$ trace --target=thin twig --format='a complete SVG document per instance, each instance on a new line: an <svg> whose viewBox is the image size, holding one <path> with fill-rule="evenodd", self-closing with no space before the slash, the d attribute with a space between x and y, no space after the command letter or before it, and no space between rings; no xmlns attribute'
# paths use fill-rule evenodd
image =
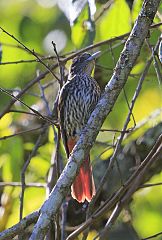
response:
<svg viewBox="0 0 162 240"><path fill-rule="evenodd" d="M25 134L31 132L36 131L42 129L42 126L39 126L39 127L27 130L26 130L19 132L6 136L0 137L0 140L4 140L17 136Z"/></svg>
<svg viewBox="0 0 162 240"><path fill-rule="evenodd" d="M10 93L11 93L15 96L19 94L21 91L20 89L15 89L17 88L13 89L6 89L5 87L5 90L9 92ZM40 98L40 96L38 94L31 92L28 91L26 94L27 95L36 97ZM4 89L4 88L3 87L3 89Z"/></svg>
<svg viewBox="0 0 162 240"><path fill-rule="evenodd" d="M101 233L97 234L97 236L93 239L96 240L99 238L101 240L105 240L105 238L106 238L108 234L106 230L105 230L107 227L108 226L114 225L112 224L114 223L116 219L119 215L121 211L122 207L119 201L114 208L114 211L113 209L112 213L109 218L105 226L105 227Z"/></svg>
<svg viewBox="0 0 162 240"><path fill-rule="evenodd" d="M44 116L41 114L36 110L32 108L25 103L17 97L10 93L6 90L0 87L0 91L13 98L18 101L26 107L33 112L40 118L53 125L56 125L56 122L54 122L49 118L45 116Z"/></svg>
<svg viewBox="0 0 162 240"><path fill-rule="evenodd" d="M39 216L39 212L37 211L35 212L34 212L24 218L18 223L11 227L0 233L0 240L9 240L13 239L16 235L21 234L22 234L27 227L36 222Z"/></svg>
<svg viewBox="0 0 162 240"><path fill-rule="evenodd" d="M158 62L156 59L155 52L154 54L154 49L152 49L153 55L154 62L153 60L155 70L156 72L157 77L159 85L161 85L162 83L162 75L159 67Z"/></svg>
<svg viewBox="0 0 162 240"><path fill-rule="evenodd" d="M55 84L56 82L56 80L53 80L43 85L44 90L45 89Z"/></svg>
<svg viewBox="0 0 162 240"><path fill-rule="evenodd" d="M111 55L114 67L115 67L116 63L115 58L112 47L112 43L110 43L109 46L109 48ZM122 42L122 44L123 44L123 43Z"/></svg>
<svg viewBox="0 0 162 240"><path fill-rule="evenodd" d="M20 182L0 182L0 187L5 187L9 186L14 187L22 187L22 183ZM46 184L40 183L26 183L26 187L31 187L42 188L46 188Z"/></svg>
<svg viewBox="0 0 162 240"><path fill-rule="evenodd" d="M31 112L23 111L25 110L20 110L10 109L8 113L12 113L12 112L14 113L18 113L30 115L37 116L37 114Z"/></svg>
<svg viewBox="0 0 162 240"><path fill-rule="evenodd" d="M1 66L6 65L16 64L27 63L32 63L41 62L37 59L32 59L26 60L22 59L22 60L15 61L3 62L0 63ZM47 56L45 57L44 57L39 58L43 61L44 60L49 60L57 58L54 56Z"/></svg>
<svg viewBox="0 0 162 240"><path fill-rule="evenodd" d="M162 182L158 182L160 183L150 183L141 185L140 188L144 188L151 187L158 186L162 185Z"/></svg>
<svg viewBox="0 0 162 240"><path fill-rule="evenodd" d="M29 154L28 158L24 164L24 165L21 172L21 180L22 186L20 198L20 220L22 219L23 215L24 198L25 189L26 187L25 176L26 170L28 166L30 163L32 157L35 156L35 155L37 151L40 146L42 139L43 138L45 133L47 129L47 125L45 123L44 126L43 125L42 130L35 144L34 148L33 148L31 153Z"/></svg>
<svg viewBox="0 0 162 240"><path fill-rule="evenodd" d="M144 238L140 239L142 240L146 240L158 237L158 236L162 235L162 232L158 232L160 233L157 233L151 236Z"/></svg>
<svg viewBox="0 0 162 240"><path fill-rule="evenodd" d="M132 128L132 132L136 126L136 123L135 118L132 111L134 109L131 110L130 106L127 95L124 87L123 89L124 95L128 108L131 113L131 115L133 120L134 126Z"/></svg>
<svg viewBox="0 0 162 240"><path fill-rule="evenodd" d="M156 59L157 52L157 48L155 51L155 48L152 47L148 39L146 39L146 42L148 46L150 51L152 54L153 59L153 63L157 77L159 85L161 85L162 83L162 75L160 71L160 69L158 63Z"/></svg>
<svg viewBox="0 0 162 240"><path fill-rule="evenodd" d="M111 132L124 133L128 133L132 132L133 129L131 128L129 129L126 130L126 131L115 129L100 129L100 132L106 132L104 131Z"/></svg>
<svg viewBox="0 0 162 240"><path fill-rule="evenodd" d="M45 95L44 88L41 84L40 81L38 82L41 94L41 99L44 101L46 110L48 116L51 117L52 113L51 113L47 99Z"/></svg>
<svg viewBox="0 0 162 240"><path fill-rule="evenodd" d="M63 83L62 78L62 67L59 55L56 48L56 44L52 41L53 48L56 55L56 57L59 69L61 78L61 82L58 83L60 83L60 87L62 87Z"/></svg>
<svg viewBox="0 0 162 240"><path fill-rule="evenodd" d="M110 8L111 4L115 1L113 0L109 0L111 1L107 1L106 5L105 3L104 5L97 16L95 18L95 22L96 22L102 17L105 12L106 11Z"/></svg>
<svg viewBox="0 0 162 240"><path fill-rule="evenodd" d="M24 48L24 47L18 44L17 45L15 44L8 43L0 42L0 44L4 46L13 48L17 48L26 52L30 54L32 53L25 51L27 50L25 49ZM36 52L36 53L38 56L42 57L44 56L40 53ZM32 55L33 55L34 54L32 54Z"/></svg>
<svg viewBox="0 0 162 240"><path fill-rule="evenodd" d="M33 50L31 50L21 42L13 35L8 32L3 28L0 26L0 29L6 34L12 38L17 42L23 47L24 47L25 50L30 53L37 58L40 63L46 67L46 68L53 76L54 77L59 81L57 82L61 81L59 79L53 72L50 68L50 67L47 66L36 53L33 48Z"/></svg>

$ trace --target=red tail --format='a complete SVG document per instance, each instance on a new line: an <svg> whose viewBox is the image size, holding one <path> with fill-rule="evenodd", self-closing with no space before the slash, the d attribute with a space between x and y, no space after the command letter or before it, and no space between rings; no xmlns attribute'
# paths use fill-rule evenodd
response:
<svg viewBox="0 0 162 240"><path fill-rule="evenodd" d="M86 199L89 203L95 194L95 186L93 177L92 172L92 168L90 165L90 156L88 156L83 162L80 168L78 175L77 175L71 188L71 196L79 202L84 202ZM68 146L69 152L71 152L76 143L76 140L74 139L69 139L68 142Z"/></svg>

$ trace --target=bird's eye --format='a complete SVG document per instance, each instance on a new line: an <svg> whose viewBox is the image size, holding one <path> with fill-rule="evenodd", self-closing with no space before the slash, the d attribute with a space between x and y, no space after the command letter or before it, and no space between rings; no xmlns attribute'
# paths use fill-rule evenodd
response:
<svg viewBox="0 0 162 240"><path fill-rule="evenodd" d="M73 64L76 65L82 63L91 56L89 53L83 53L81 56L77 57L76 56L73 60Z"/></svg>
<svg viewBox="0 0 162 240"><path fill-rule="evenodd" d="M89 58L91 55L87 53L84 53L80 58L80 62L82 62Z"/></svg>
<svg viewBox="0 0 162 240"><path fill-rule="evenodd" d="M85 59L84 55L83 57L82 55L79 60L81 61L79 62L83 62Z"/></svg>

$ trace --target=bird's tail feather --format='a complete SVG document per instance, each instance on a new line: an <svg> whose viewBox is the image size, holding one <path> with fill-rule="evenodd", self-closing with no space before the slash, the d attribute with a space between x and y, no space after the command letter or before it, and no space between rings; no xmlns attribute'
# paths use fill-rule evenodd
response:
<svg viewBox="0 0 162 240"><path fill-rule="evenodd" d="M71 188L71 196L79 202L84 202L86 199L89 203L95 194L95 186L92 172L92 168L90 165L90 156L88 155L81 165L78 175L77 175ZM69 139L67 144L69 149L69 152L71 152L76 143L76 139L70 138L72 139Z"/></svg>

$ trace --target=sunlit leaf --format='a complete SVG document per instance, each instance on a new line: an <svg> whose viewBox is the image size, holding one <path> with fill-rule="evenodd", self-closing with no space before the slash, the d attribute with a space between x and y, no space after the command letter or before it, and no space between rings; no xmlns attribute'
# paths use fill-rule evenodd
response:
<svg viewBox="0 0 162 240"><path fill-rule="evenodd" d="M131 74L137 74L141 73L144 67L145 63L144 62L140 62L136 64L133 68L131 72Z"/></svg>
<svg viewBox="0 0 162 240"><path fill-rule="evenodd" d="M85 22L88 18L88 12L87 8L84 8L84 9L76 21L71 30L71 36L72 40L75 45L75 46L79 48L81 46L84 39L86 35L87 31L87 29L84 24L85 24Z"/></svg>
<svg viewBox="0 0 162 240"><path fill-rule="evenodd" d="M17 199L13 199L12 202L12 211L8 219L6 226L6 228L10 227L14 224L18 223L19 221L19 209L18 211L20 204L18 196Z"/></svg>
<svg viewBox="0 0 162 240"><path fill-rule="evenodd" d="M48 136L48 140L52 143L54 143L54 132L52 127L49 128Z"/></svg>
<svg viewBox="0 0 162 240"><path fill-rule="evenodd" d="M22 139L19 137L15 137L17 138L12 139L12 142L10 142L10 154L12 159L11 160L11 170L13 174L13 181L20 181L20 174L23 163L24 157L24 152Z"/></svg>
<svg viewBox="0 0 162 240"><path fill-rule="evenodd" d="M44 177L43 178L45 177L47 172L49 168L49 162L48 162L41 157L40 156L36 156L32 158L30 164L29 168L33 173L34 171L34 174L40 177Z"/></svg>
<svg viewBox="0 0 162 240"><path fill-rule="evenodd" d="M102 154L100 158L103 160L107 160L112 154L113 153L113 149L109 149L107 150Z"/></svg>
<svg viewBox="0 0 162 240"><path fill-rule="evenodd" d="M94 231L90 231L88 235L87 240L93 240L96 236L98 233L99 232L92 230Z"/></svg>
<svg viewBox="0 0 162 240"><path fill-rule="evenodd" d="M25 192L24 207L24 214L26 215L40 208L43 203L43 200L44 202L46 196L45 193L45 189L41 188L27 188ZM29 200L31 197L32 195L32 199L30 202Z"/></svg>
<svg viewBox="0 0 162 240"><path fill-rule="evenodd" d="M139 234L142 238L145 237L149 236L161 231L161 226L162 218L161 214L162 202L161 203L162 195L161 186L157 186L155 187L151 187L142 189L137 192L134 196L134 200L135 200L131 206L133 217L133 224L135 228ZM150 181L150 183L154 183L161 182L162 180L162 175L161 173L153 177ZM162 238L158 238L159 240Z"/></svg>
<svg viewBox="0 0 162 240"><path fill-rule="evenodd" d="M21 138L17 137L9 139L5 142L3 147L6 154L1 156L1 157L5 158L5 164L3 164L3 179L6 181L19 181L20 179L20 173L23 162L23 147Z"/></svg>
<svg viewBox="0 0 162 240"><path fill-rule="evenodd" d="M13 200L11 192L9 193L8 194L5 190L1 196L1 200L0 213L0 231L3 231L5 229L6 225L8 222L8 220L10 216L11 211L13 202Z"/></svg>
<svg viewBox="0 0 162 240"><path fill-rule="evenodd" d="M161 95L160 90L158 90L154 88L155 89L149 89L144 92L139 96L134 108L134 111L133 111L136 122L140 121L141 120L150 114L150 112L154 112L152 111L154 110L161 107ZM147 105L145 101L145 100L147 99Z"/></svg>
<svg viewBox="0 0 162 240"><path fill-rule="evenodd" d="M3 181L9 182L12 181L13 173L12 174L11 163L11 158L9 154L4 154L0 156L0 160L3 164L2 175Z"/></svg>
<svg viewBox="0 0 162 240"><path fill-rule="evenodd" d="M7 114L2 118L0 120L0 131L5 129L5 128L9 127L10 123L11 125L12 119L12 114Z"/></svg>
<svg viewBox="0 0 162 240"><path fill-rule="evenodd" d="M25 143L24 144L24 149L30 151L33 149L34 145L33 143L27 142Z"/></svg>
<svg viewBox="0 0 162 240"><path fill-rule="evenodd" d="M93 240L96 236L98 234L97 231L90 231L88 235L87 240ZM78 236L78 240L81 240L83 238L83 234L81 234Z"/></svg>
<svg viewBox="0 0 162 240"><path fill-rule="evenodd" d="M130 17L130 10L125 0L116 0L111 6L109 10L106 13L101 19L99 24L97 26L97 31L96 29L97 35L97 39L99 36L102 40L113 37L129 32L131 28Z"/></svg>
<svg viewBox="0 0 162 240"><path fill-rule="evenodd" d="M50 157L53 150L54 144L52 143L49 143L45 144L39 148L39 152L42 157L45 157L43 158L48 160L48 157Z"/></svg>
<svg viewBox="0 0 162 240"><path fill-rule="evenodd" d="M133 4L132 13L132 20L135 21L136 20L139 13L140 12L143 1L141 0L134 0Z"/></svg>

